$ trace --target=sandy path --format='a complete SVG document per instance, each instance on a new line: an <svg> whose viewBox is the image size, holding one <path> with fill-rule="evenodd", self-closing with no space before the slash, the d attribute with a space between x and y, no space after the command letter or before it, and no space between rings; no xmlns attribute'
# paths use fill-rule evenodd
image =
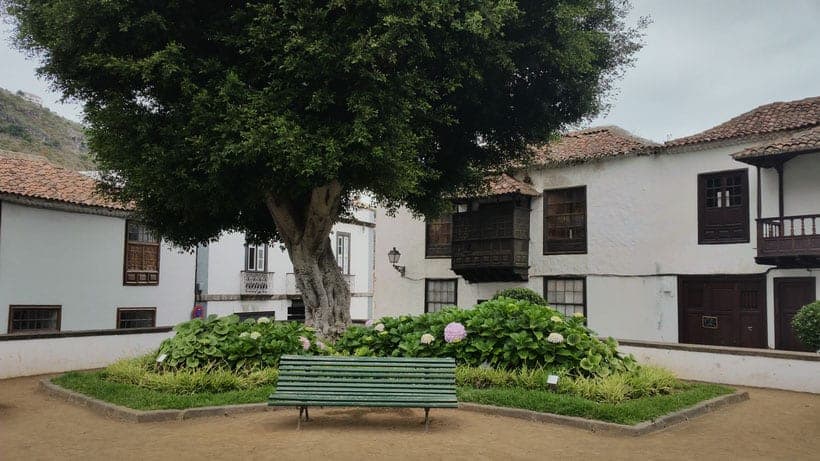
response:
<svg viewBox="0 0 820 461"><path fill-rule="evenodd" d="M423 413L419 410L384 410L342 409L311 410L312 421L300 432L295 431L296 410L158 423L127 423L104 418L86 409L45 396L37 390L38 377L0 381L0 460L76 459L149 460L228 459L397 459L455 460L578 459L751 459L820 460L820 396L780 391L749 389L751 399L662 432L640 437L604 435L556 425L534 423L453 410L433 410L430 434L423 433Z"/></svg>

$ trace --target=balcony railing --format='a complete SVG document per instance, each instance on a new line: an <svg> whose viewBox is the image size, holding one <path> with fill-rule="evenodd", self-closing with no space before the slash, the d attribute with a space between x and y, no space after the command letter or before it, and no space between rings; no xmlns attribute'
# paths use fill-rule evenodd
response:
<svg viewBox="0 0 820 461"><path fill-rule="evenodd" d="M263 272L241 271L241 277L240 294L245 295L265 295L273 293L274 281L274 272Z"/></svg>
<svg viewBox="0 0 820 461"><path fill-rule="evenodd" d="M820 215L800 215L798 216L790 216L758 219L758 252L757 263L768 264L787 267L816 267L820 258Z"/></svg>
<svg viewBox="0 0 820 461"><path fill-rule="evenodd" d="M297 286L296 282L295 273L286 273L286 294L293 295L301 294ZM347 283L349 288L351 292L355 292L355 275L349 274L341 274Z"/></svg>

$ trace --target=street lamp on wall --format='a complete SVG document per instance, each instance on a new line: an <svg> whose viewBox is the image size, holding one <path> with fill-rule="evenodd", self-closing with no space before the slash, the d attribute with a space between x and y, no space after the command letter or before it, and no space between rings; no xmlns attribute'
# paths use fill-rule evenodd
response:
<svg viewBox="0 0 820 461"><path fill-rule="evenodd" d="M388 253L388 257L389 261L393 266L400 274L403 278L405 275L405 266L398 265L399 259L400 261L401 253L394 246Z"/></svg>

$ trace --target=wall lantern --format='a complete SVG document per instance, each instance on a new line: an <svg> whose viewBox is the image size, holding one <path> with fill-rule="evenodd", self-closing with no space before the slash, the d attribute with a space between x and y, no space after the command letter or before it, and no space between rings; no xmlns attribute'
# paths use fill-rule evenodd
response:
<svg viewBox="0 0 820 461"><path fill-rule="evenodd" d="M400 261L401 253L394 246L388 253L388 257L389 261L393 266L401 275L403 278L405 275L405 266L398 265L399 259Z"/></svg>

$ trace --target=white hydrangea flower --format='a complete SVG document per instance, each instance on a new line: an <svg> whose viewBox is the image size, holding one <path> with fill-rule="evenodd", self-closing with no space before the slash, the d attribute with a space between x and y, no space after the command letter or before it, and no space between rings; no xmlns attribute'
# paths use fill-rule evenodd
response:
<svg viewBox="0 0 820 461"><path fill-rule="evenodd" d="M435 339L433 335L428 333L425 333L421 338L421 343L424 344L431 344L434 340Z"/></svg>
<svg viewBox="0 0 820 461"><path fill-rule="evenodd" d="M555 332L548 334L547 341L554 344L559 344L563 342L564 340L564 336L559 333Z"/></svg>
<svg viewBox="0 0 820 461"><path fill-rule="evenodd" d="M250 336L251 339L256 340L260 338L262 336L261 333L254 331L255 332L251 332L249 336Z"/></svg>
<svg viewBox="0 0 820 461"><path fill-rule="evenodd" d="M247 338L249 335L249 333L247 332L243 332L238 336L241 338Z"/></svg>
<svg viewBox="0 0 820 461"><path fill-rule="evenodd" d="M264 316L257 319L257 323L270 323L270 319L268 317L264 317Z"/></svg>
<svg viewBox="0 0 820 461"><path fill-rule="evenodd" d="M577 318L581 318L584 317L583 313L579 312L576 312L572 315Z"/></svg>
<svg viewBox="0 0 820 461"><path fill-rule="evenodd" d="M377 332L382 332L385 330L385 326L381 323L379 323L374 326L374 330L379 331Z"/></svg>
<svg viewBox="0 0 820 461"><path fill-rule="evenodd" d="M551 317L550 320L555 323L562 323L562 318L556 315Z"/></svg>

